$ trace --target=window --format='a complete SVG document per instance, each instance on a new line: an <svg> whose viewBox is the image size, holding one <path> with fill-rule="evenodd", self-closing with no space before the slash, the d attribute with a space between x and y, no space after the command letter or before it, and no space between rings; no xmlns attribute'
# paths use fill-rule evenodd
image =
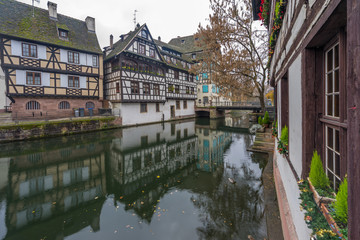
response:
<svg viewBox="0 0 360 240"><path fill-rule="evenodd" d="M145 55L146 50L145 45L141 44L139 44L139 52L140 54L144 54Z"/></svg>
<svg viewBox="0 0 360 240"><path fill-rule="evenodd" d="M58 108L61 109L70 109L70 103L66 101L63 101L59 103Z"/></svg>
<svg viewBox="0 0 360 240"><path fill-rule="evenodd" d="M142 37L147 39L147 34L146 30L142 30L141 33L141 35Z"/></svg>
<svg viewBox="0 0 360 240"><path fill-rule="evenodd" d="M175 124L172 123L171 126L171 136L174 136L175 135L175 131L176 127Z"/></svg>
<svg viewBox="0 0 360 240"><path fill-rule="evenodd" d="M35 110L40 109L40 103L36 101L30 101L26 103L26 110Z"/></svg>
<svg viewBox="0 0 360 240"><path fill-rule="evenodd" d="M180 109L180 101L177 100L176 103L176 109Z"/></svg>
<svg viewBox="0 0 360 240"><path fill-rule="evenodd" d="M61 29L59 29L59 37L64 39L68 39L68 31Z"/></svg>
<svg viewBox="0 0 360 240"><path fill-rule="evenodd" d="M37 58L37 45L30 44L26 43L22 43L22 55L26 57L32 57Z"/></svg>
<svg viewBox="0 0 360 240"><path fill-rule="evenodd" d="M95 104L92 102L87 102L85 106L85 108L95 108Z"/></svg>
<svg viewBox="0 0 360 240"><path fill-rule="evenodd" d="M203 93L208 93L208 86L207 85L203 85L202 87L203 89Z"/></svg>
<svg viewBox="0 0 360 240"><path fill-rule="evenodd" d="M196 59L196 54L192 54L192 59Z"/></svg>
<svg viewBox="0 0 360 240"><path fill-rule="evenodd" d="M186 86L186 94L190 94L190 87Z"/></svg>
<svg viewBox="0 0 360 240"><path fill-rule="evenodd" d="M131 93L134 94L139 94L139 83L137 82L131 82Z"/></svg>
<svg viewBox="0 0 360 240"><path fill-rule="evenodd" d="M194 94L194 87L191 87L191 92L189 93Z"/></svg>
<svg viewBox="0 0 360 240"><path fill-rule="evenodd" d="M150 93L150 84L146 83L143 83L143 94L145 95L149 95Z"/></svg>
<svg viewBox="0 0 360 240"><path fill-rule="evenodd" d="M173 93L174 89L174 86L173 85L169 85L168 87L168 91L169 93Z"/></svg>
<svg viewBox="0 0 360 240"><path fill-rule="evenodd" d="M180 86L179 85L175 85L175 93L180 93Z"/></svg>
<svg viewBox="0 0 360 240"><path fill-rule="evenodd" d="M203 79L208 79L208 74L207 73L203 73L202 76Z"/></svg>
<svg viewBox="0 0 360 240"><path fill-rule="evenodd" d="M41 85L41 73L33 72L26 72L26 84L29 85Z"/></svg>
<svg viewBox="0 0 360 240"><path fill-rule="evenodd" d="M174 71L174 77L175 79L179 79L179 72L178 71Z"/></svg>
<svg viewBox="0 0 360 240"><path fill-rule="evenodd" d="M111 72L115 72L115 71L119 70L119 61L117 60L112 62L111 63ZM130 70L130 67L129 68Z"/></svg>
<svg viewBox="0 0 360 240"><path fill-rule="evenodd" d="M140 112L143 113L147 112L147 104L145 103L141 103L140 106Z"/></svg>
<svg viewBox="0 0 360 240"><path fill-rule="evenodd" d="M183 109L187 109L187 101L185 99L183 102Z"/></svg>
<svg viewBox="0 0 360 240"><path fill-rule="evenodd" d="M160 86L158 84L154 84L153 87L153 91L154 91L153 95L158 96L160 95Z"/></svg>
<svg viewBox="0 0 360 240"><path fill-rule="evenodd" d="M156 112L160 112L160 104L158 103L156 103Z"/></svg>
<svg viewBox="0 0 360 240"><path fill-rule="evenodd" d="M184 138L187 138L188 136L188 129L186 129L188 128L184 129ZM190 145L189 143L187 147L188 151L190 150Z"/></svg>
<svg viewBox="0 0 360 240"><path fill-rule="evenodd" d="M68 76L68 87L78 88L80 87L79 78L80 77L72 76Z"/></svg>
<svg viewBox="0 0 360 240"><path fill-rule="evenodd" d="M120 85L117 81L116 86L116 93L120 93Z"/></svg>
<svg viewBox="0 0 360 240"><path fill-rule="evenodd" d="M80 63L79 58L79 53L70 51L68 51L68 62L71 63L78 64Z"/></svg>
<svg viewBox="0 0 360 240"><path fill-rule="evenodd" d="M325 72L325 84L326 98L325 96L326 114L328 116L335 117L339 117L340 96L339 89L340 91L339 85L340 87L339 78L339 44L337 44L330 48L325 54L326 69Z"/></svg>
<svg viewBox="0 0 360 240"><path fill-rule="evenodd" d="M155 58L155 50L152 48L150 48L149 53L150 57Z"/></svg>
<svg viewBox="0 0 360 240"><path fill-rule="evenodd" d="M141 136L141 146L145 146L148 145L148 136Z"/></svg>
<svg viewBox="0 0 360 240"><path fill-rule="evenodd" d="M98 56L97 55L93 55L92 58L92 65L93 67L97 67L98 65Z"/></svg>
<svg viewBox="0 0 360 240"><path fill-rule="evenodd" d="M328 177L330 181L330 184L336 191L338 188L341 180L340 175L340 133L337 129L327 126L326 129L326 153L325 151L327 161L326 162L326 172Z"/></svg>
<svg viewBox="0 0 360 240"><path fill-rule="evenodd" d="M158 74L162 76L164 76L164 70L162 68L158 68Z"/></svg>

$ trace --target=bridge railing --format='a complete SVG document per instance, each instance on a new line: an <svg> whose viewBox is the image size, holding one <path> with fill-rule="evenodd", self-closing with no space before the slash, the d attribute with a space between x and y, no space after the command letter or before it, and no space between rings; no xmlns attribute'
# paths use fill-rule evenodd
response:
<svg viewBox="0 0 360 240"><path fill-rule="evenodd" d="M227 101L225 102L208 102L200 104L197 104L197 106L202 107L221 107L234 106L232 107L241 106L246 106L261 107L260 103L259 102L249 101L243 101L233 102ZM271 107L273 106L266 103L265 102L265 107Z"/></svg>

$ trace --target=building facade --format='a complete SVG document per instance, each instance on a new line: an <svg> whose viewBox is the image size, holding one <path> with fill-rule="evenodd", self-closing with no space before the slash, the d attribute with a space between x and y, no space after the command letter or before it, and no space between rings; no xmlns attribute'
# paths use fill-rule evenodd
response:
<svg viewBox="0 0 360 240"><path fill-rule="evenodd" d="M104 81L106 102L116 115L120 116L124 125L130 125L171 120L174 119L194 116L195 84L192 77L189 73L190 63L181 57L181 54L170 48L165 48L161 41L155 42L150 33L148 28L145 23L143 26L138 25L135 29L127 34L121 35L119 41L113 44L113 37L110 35L110 46L105 48L105 58L104 62L105 72L105 83Z"/></svg>
<svg viewBox="0 0 360 240"><path fill-rule="evenodd" d="M297 185L297 179L304 178L308 176L313 151L317 150L321 157L325 171L330 181L332 187L336 192L343 178L348 175L348 207L349 217L348 221L349 239L360 239L360 230L357 225L360 220L360 204L356 201L359 197L360 173L360 167L357 158L359 154L359 108L360 98L358 62L359 58L360 35L358 30L358 22L360 18L360 5L358 1L317 0L305 1L292 0L287 2L281 27L270 63L270 80L275 89L275 100L277 107L277 115L279 130L286 125L289 129L289 162L281 154L276 154L275 167L275 177L277 184L283 186L285 195L279 201L282 206L283 225L288 232L285 237L293 239L309 239L312 230L307 229L303 214L299 209L299 191ZM276 1L270 1L271 6L269 30L273 29L273 19Z"/></svg>
<svg viewBox="0 0 360 240"><path fill-rule="evenodd" d="M197 93L196 105L200 107L202 106L219 105L230 105L231 101L230 96L225 97L220 94L220 87L214 81L212 76L215 72L210 69L212 68L202 61L204 57L204 48L199 45L199 40L194 34L189 36L173 38L169 42L170 45L175 46L180 49L184 56L194 62L194 64L199 65L199 70L196 75Z"/></svg>
<svg viewBox="0 0 360 240"><path fill-rule="evenodd" d="M1 88L0 97L0 111L12 109L12 116L17 119L26 118L55 118L72 116L75 108L102 108L103 91L102 54L95 31L95 18L88 17L83 21L66 16L57 13L57 4L48 1L48 10L38 8L12 0L0 0L0 22L5 22L0 27L0 51L1 55L0 84Z"/></svg>

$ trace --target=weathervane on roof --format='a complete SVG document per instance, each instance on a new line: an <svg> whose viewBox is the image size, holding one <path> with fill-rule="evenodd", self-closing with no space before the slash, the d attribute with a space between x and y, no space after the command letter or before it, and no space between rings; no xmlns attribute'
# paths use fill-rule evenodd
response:
<svg viewBox="0 0 360 240"><path fill-rule="evenodd" d="M139 11L135 10L134 11L134 20L133 18L134 24L134 28L136 28L137 21L136 20L136 13Z"/></svg>
<svg viewBox="0 0 360 240"><path fill-rule="evenodd" d="M40 3L40 0L32 0L33 12L33 18L34 16L34 2L37 1L35 2Z"/></svg>

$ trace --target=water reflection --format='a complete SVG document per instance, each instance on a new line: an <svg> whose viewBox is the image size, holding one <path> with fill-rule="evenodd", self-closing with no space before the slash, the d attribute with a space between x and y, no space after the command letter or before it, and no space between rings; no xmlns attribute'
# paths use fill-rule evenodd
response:
<svg viewBox="0 0 360 240"><path fill-rule="evenodd" d="M1 175L8 175L0 178L0 239L118 239L120 234L126 239L246 239L248 234L262 238L266 236L262 193L261 174L265 162L263 157L251 157L246 150L252 142L252 135L236 133L231 129L233 125L227 120L206 123L190 121L160 124L37 141L0 145L6 151L0 152ZM238 182L232 185L228 180L229 176Z"/></svg>

